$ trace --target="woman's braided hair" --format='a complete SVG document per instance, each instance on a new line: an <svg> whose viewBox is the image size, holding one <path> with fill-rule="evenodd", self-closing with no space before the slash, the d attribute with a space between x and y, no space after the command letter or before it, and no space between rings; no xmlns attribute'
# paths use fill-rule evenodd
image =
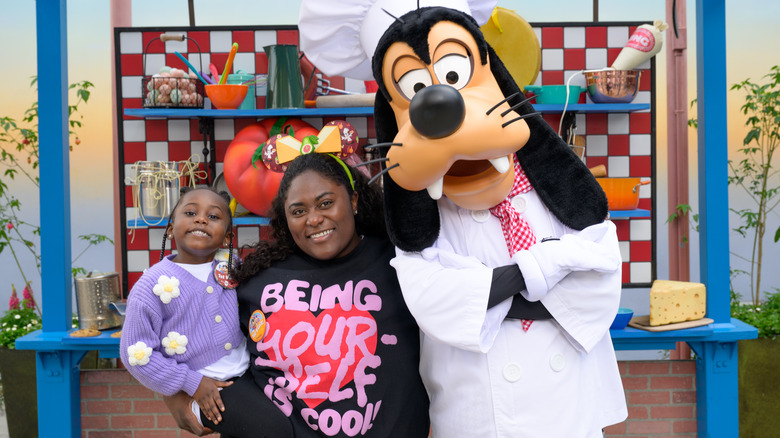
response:
<svg viewBox="0 0 780 438"><path fill-rule="evenodd" d="M367 176L347 165L355 184L353 191L349 178L341 163L327 154L313 153L299 156L290 163L281 181L279 190L271 205L270 220L272 240L259 242L253 245L242 248L242 253L247 252L241 264L233 271L233 278L239 282L247 280L260 271L269 268L274 261L285 260L297 247L289 230L285 213L285 203L291 182L304 171L313 171L345 188L350 197L354 192L358 192L358 204L355 219L355 226L357 234L386 237L381 188L376 184L369 185Z"/></svg>

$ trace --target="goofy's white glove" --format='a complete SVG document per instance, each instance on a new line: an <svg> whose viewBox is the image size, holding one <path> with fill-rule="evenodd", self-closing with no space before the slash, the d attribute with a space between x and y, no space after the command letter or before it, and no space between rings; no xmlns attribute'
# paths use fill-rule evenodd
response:
<svg viewBox="0 0 780 438"><path fill-rule="evenodd" d="M578 233L565 235L559 239L544 240L536 244L527 250L517 252L512 258L520 269L525 280L529 301L538 301L553 287L560 281L572 272L593 271L604 273L613 273L621 267L621 260L617 240L615 225L610 221L606 221L586 228Z"/></svg>

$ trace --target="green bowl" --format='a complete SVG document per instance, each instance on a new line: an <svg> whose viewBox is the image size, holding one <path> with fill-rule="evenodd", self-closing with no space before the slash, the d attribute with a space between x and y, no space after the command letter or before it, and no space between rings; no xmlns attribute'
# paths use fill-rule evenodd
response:
<svg viewBox="0 0 780 438"><path fill-rule="evenodd" d="M536 96L536 102L539 104L565 104L567 95L567 86L563 85L545 85L541 86L533 85L529 85L525 87L525 91L534 93ZM580 93L584 91L579 85L569 85L569 93L568 104L576 104L579 100Z"/></svg>

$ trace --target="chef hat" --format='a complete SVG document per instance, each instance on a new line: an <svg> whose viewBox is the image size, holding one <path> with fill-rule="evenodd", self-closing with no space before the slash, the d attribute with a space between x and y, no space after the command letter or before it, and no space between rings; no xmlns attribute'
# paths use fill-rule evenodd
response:
<svg viewBox="0 0 780 438"><path fill-rule="evenodd" d="M382 35L395 20L393 17L400 17L406 13L424 7L441 6L461 11L471 16L481 25L487 22L498 0L302 0L299 16L300 48L314 65L328 75L340 75L363 80L373 80L371 61L375 49Z"/></svg>

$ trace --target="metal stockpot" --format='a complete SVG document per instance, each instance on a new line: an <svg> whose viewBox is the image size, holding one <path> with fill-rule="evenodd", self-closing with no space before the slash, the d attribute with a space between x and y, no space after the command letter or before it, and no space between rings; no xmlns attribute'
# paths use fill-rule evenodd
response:
<svg viewBox="0 0 780 438"><path fill-rule="evenodd" d="M90 272L87 276L75 278L76 296L78 313L79 327L84 328L95 327L100 330L122 326L123 318L119 312L118 307L122 307L118 273L111 272L94 275Z"/></svg>

